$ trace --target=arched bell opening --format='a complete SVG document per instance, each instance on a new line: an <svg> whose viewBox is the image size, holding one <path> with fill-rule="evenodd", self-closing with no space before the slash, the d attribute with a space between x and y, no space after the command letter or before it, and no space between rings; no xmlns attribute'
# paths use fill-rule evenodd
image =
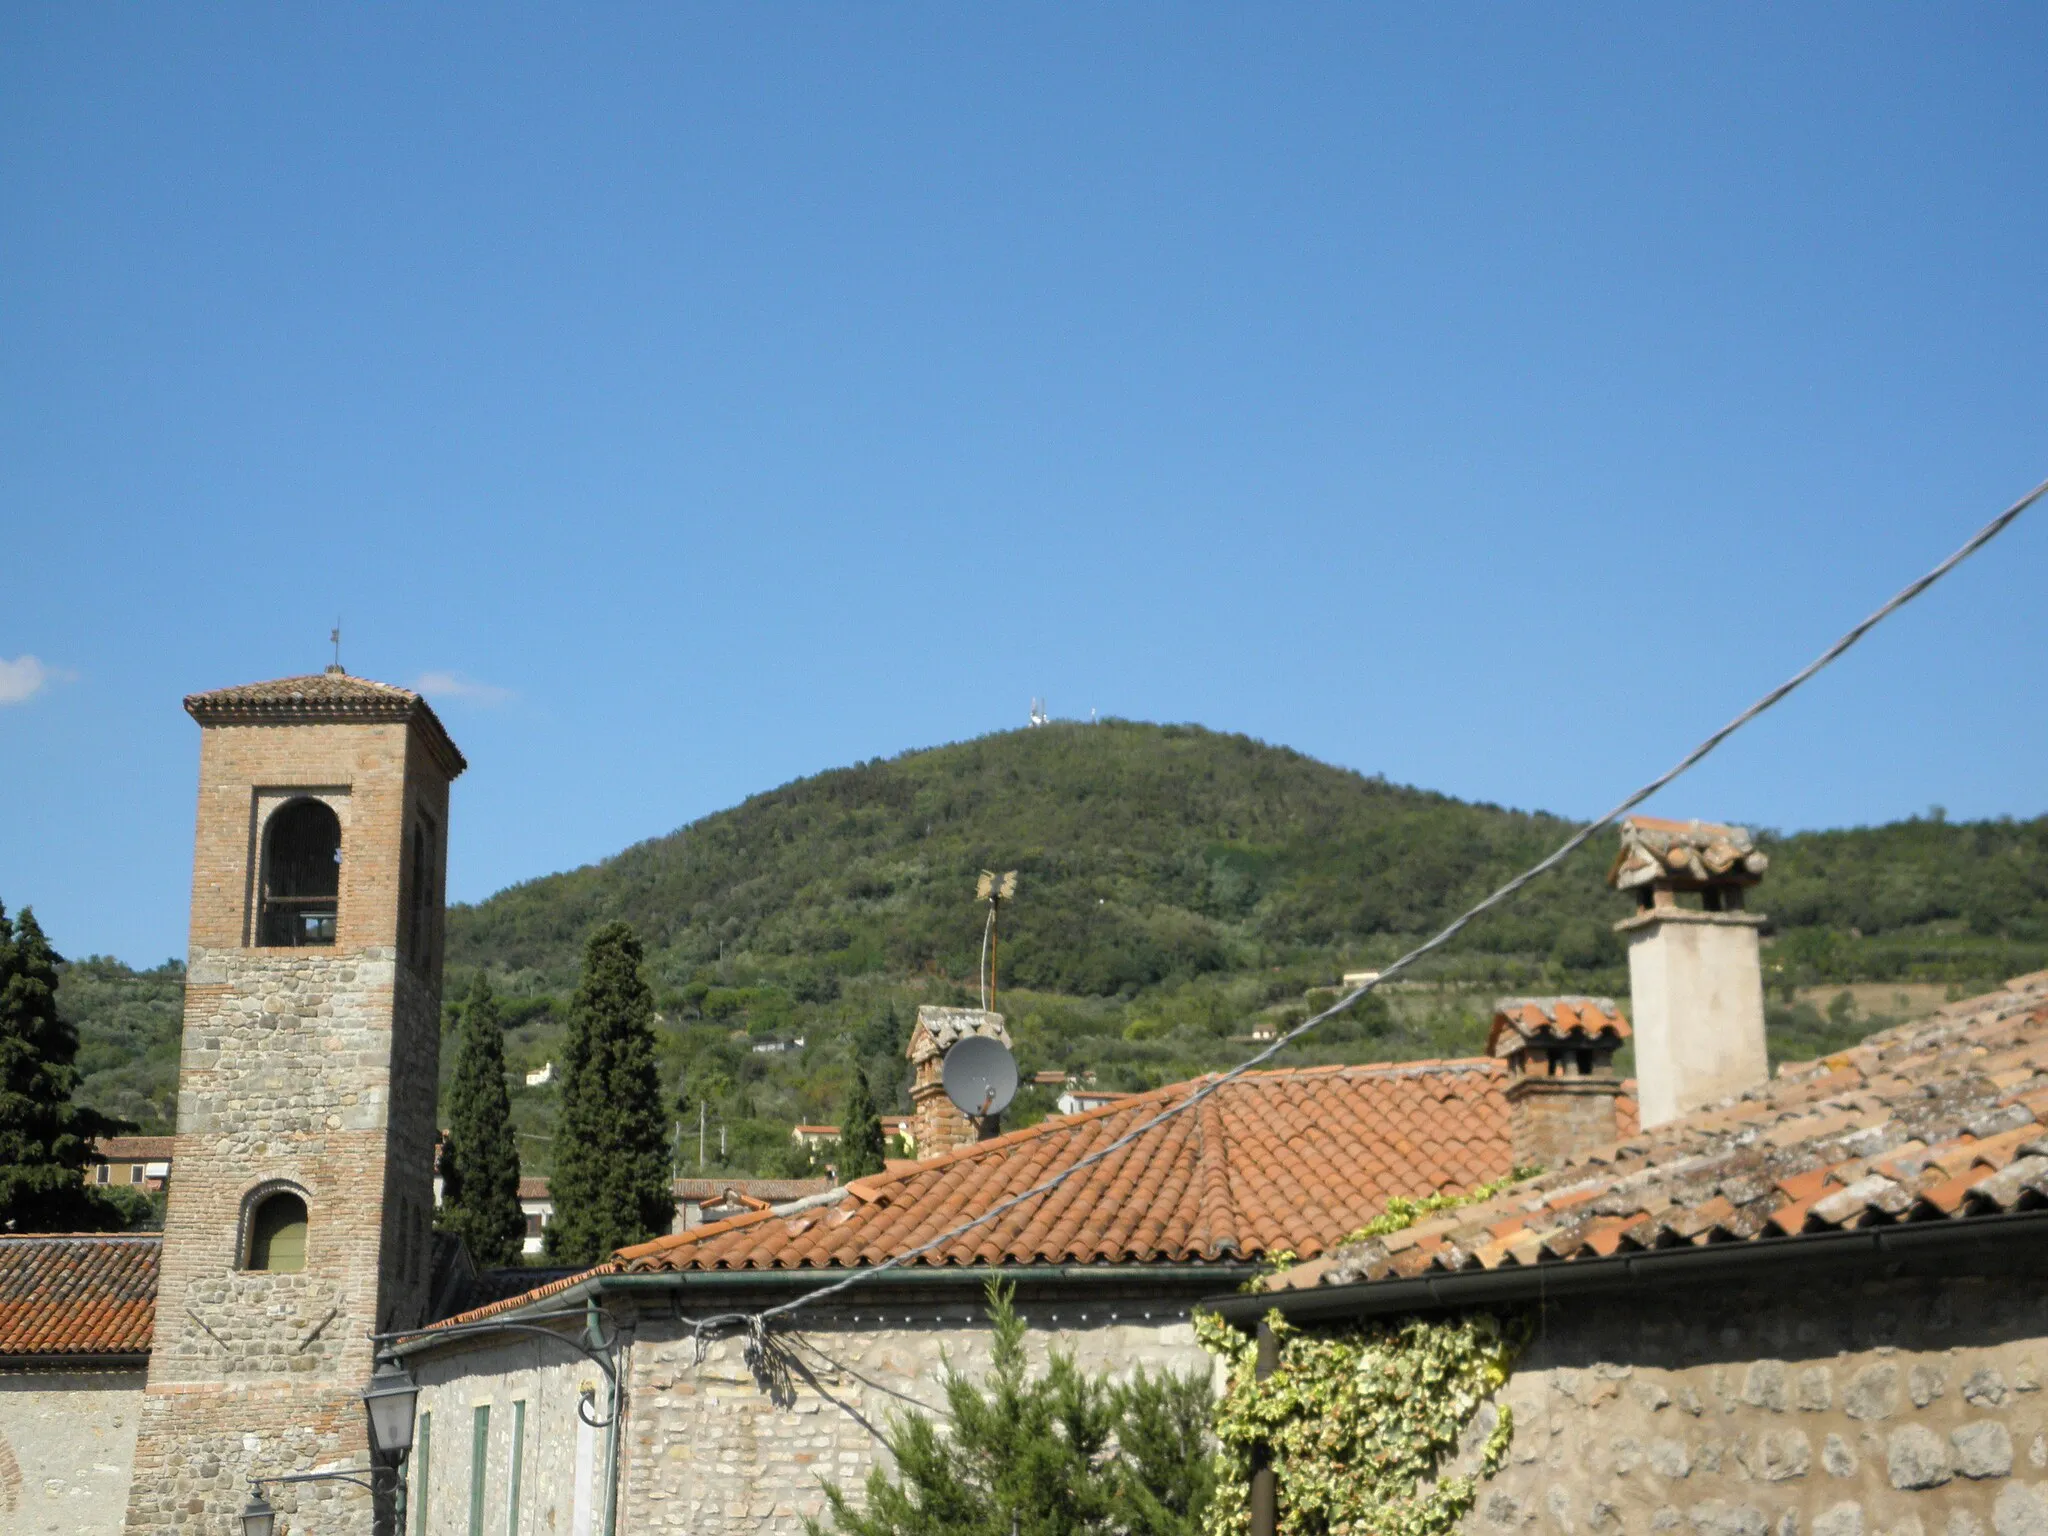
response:
<svg viewBox="0 0 2048 1536"><path fill-rule="evenodd" d="M264 833L257 943L267 947L332 946L336 941L342 828L333 809L317 799L297 799L280 808L270 818Z"/></svg>

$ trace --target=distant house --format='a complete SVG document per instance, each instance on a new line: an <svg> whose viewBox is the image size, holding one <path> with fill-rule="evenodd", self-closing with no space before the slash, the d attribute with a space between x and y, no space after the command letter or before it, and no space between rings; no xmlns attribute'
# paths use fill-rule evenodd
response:
<svg viewBox="0 0 2048 1536"><path fill-rule="evenodd" d="M519 1200L526 1224L522 1250L527 1256L543 1253L545 1229L551 1223L554 1209L549 1190L549 1180L545 1177L522 1177L519 1183Z"/></svg>
<svg viewBox="0 0 2048 1536"><path fill-rule="evenodd" d="M771 1210L832 1188L831 1179L822 1177L793 1179L675 1179L676 1212L670 1231L677 1234L705 1223L755 1211ZM527 1222L522 1252L530 1256L544 1253L546 1228L551 1225L554 1212L549 1180L544 1176L522 1177L518 1196Z"/></svg>
<svg viewBox="0 0 2048 1536"><path fill-rule="evenodd" d="M822 1177L803 1179L680 1179L676 1181L677 1215L673 1231L679 1233L710 1223L756 1211L769 1210L822 1193L832 1188L831 1180Z"/></svg>
<svg viewBox="0 0 2048 1536"><path fill-rule="evenodd" d="M755 1054L780 1054L802 1049L806 1043L805 1036L787 1037L769 1037L752 1040L751 1050Z"/></svg>
<svg viewBox="0 0 2048 1536"><path fill-rule="evenodd" d="M1114 1103L1133 1096L1127 1093L1111 1092L1091 1089L1071 1088L1059 1096L1056 1107L1061 1115L1078 1114Z"/></svg>
<svg viewBox="0 0 2048 1536"><path fill-rule="evenodd" d="M174 1137L117 1136L95 1139L87 1172L87 1181L97 1186L127 1186L140 1188L152 1193L161 1192L167 1187L172 1163Z"/></svg>
<svg viewBox="0 0 2048 1536"><path fill-rule="evenodd" d="M552 1061L547 1061L540 1068L524 1073L524 1082L527 1087L535 1087L544 1085L552 1081L554 1072L554 1065Z"/></svg>
<svg viewBox="0 0 2048 1536"><path fill-rule="evenodd" d="M814 1153L839 1139L841 1129L838 1125L800 1124L792 1128L792 1140ZM885 1140L910 1146L912 1116L893 1114L878 1116Z"/></svg>
<svg viewBox="0 0 2048 1536"><path fill-rule="evenodd" d="M1069 1082L1069 1074L1063 1071L1052 1070L1036 1072L1032 1075L1031 1082L1034 1087L1063 1087Z"/></svg>

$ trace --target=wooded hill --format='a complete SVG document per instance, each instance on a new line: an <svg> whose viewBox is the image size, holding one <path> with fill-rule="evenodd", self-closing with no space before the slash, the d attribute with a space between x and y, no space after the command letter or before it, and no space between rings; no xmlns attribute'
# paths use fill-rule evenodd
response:
<svg viewBox="0 0 2048 1536"><path fill-rule="evenodd" d="M973 1001L985 910L972 899L978 869L1019 870L1021 893L1003 912L1001 995L1025 1068L1093 1072L1103 1087L1143 1087L1241 1060L1255 1022L1300 1019L1344 970L1379 966L1567 835L1562 819L1458 800L1325 765L1290 750L1203 729L1116 722L1049 725L864 763L792 783L587 868L534 880L449 914L450 999L481 964L499 985L515 1070L553 1058L585 934L620 917L643 935L662 1018L663 1071L681 1094L693 1169L700 1106L710 1148L723 1125L731 1171L779 1168L792 1121L833 1119L853 1062L864 1062L882 1095L902 1080L901 1046L916 1003ZM1796 988L1932 983L1957 995L2048 964L2048 819L1952 824L1935 816L1873 828L1762 837L1773 865L1756 903L1777 925L1766 952L1775 1052L1800 1056L1854 1038L1886 1014L1839 998L1831 1011L1795 1001ZM1614 841L1608 833L1357 1019L1337 1021L1290 1060L1382 1060L1480 1050L1486 1001L1497 991L1627 992L1624 956L1609 927L1630 908L1601 881ZM89 1042L144 1017L144 977L127 984L98 962L64 989ZM136 1038L119 1065L122 1113L170 1096L134 1079L161 1073L161 1051ZM531 1167L545 1167L552 1089L515 1093ZM1012 1122L1047 1110L1044 1093L1026 1096Z"/></svg>

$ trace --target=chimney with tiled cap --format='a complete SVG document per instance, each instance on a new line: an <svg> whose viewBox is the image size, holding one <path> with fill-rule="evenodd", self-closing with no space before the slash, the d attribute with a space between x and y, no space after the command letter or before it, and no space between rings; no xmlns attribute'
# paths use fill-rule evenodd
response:
<svg viewBox="0 0 2048 1536"><path fill-rule="evenodd" d="M1768 1081L1759 937L1765 918L1745 910L1745 890L1759 882L1769 863L1744 827L1633 816L1621 824L1621 849L1607 877L1610 886L1634 894L1639 911L1614 926L1628 941L1641 1122L1646 1129ZM1699 907L1680 905L1683 894L1697 894Z"/></svg>
<svg viewBox="0 0 2048 1536"><path fill-rule="evenodd" d="M1506 998L1496 1003L1487 1051L1508 1063L1513 1159L1516 1166L1560 1167L1579 1154L1613 1145L1619 1138L1616 1109L1622 1085L1613 1068L1613 1055L1630 1035L1630 1026L1610 999L1576 997Z"/></svg>
<svg viewBox="0 0 2048 1536"><path fill-rule="evenodd" d="M1008 1047L1012 1044L1002 1015L978 1009L926 1006L920 1006L907 1053L913 1067L911 1133L918 1160L932 1159L981 1139L985 1128L960 1111L947 1096L943 1081L943 1063L946 1052L969 1035L988 1036Z"/></svg>

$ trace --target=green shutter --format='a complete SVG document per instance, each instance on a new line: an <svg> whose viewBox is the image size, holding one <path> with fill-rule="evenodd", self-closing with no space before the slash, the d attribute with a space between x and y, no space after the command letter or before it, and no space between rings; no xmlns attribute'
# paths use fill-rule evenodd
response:
<svg viewBox="0 0 2048 1536"><path fill-rule="evenodd" d="M473 1419L468 1536L483 1536L483 1519L486 1483L490 1410L488 1403L474 1407Z"/></svg>
<svg viewBox="0 0 2048 1536"><path fill-rule="evenodd" d="M432 1417L431 1412L424 1412L419 1415L416 1437L415 1468L413 1479L413 1536L425 1536L428 1528L428 1504Z"/></svg>
<svg viewBox="0 0 2048 1536"><path fill-rule="evenodd" d="M512 1404L512 1422L509 1464L507 1536L518 1536L523 1464L523 1429L526 1405L523 1399Z"/></svg>

